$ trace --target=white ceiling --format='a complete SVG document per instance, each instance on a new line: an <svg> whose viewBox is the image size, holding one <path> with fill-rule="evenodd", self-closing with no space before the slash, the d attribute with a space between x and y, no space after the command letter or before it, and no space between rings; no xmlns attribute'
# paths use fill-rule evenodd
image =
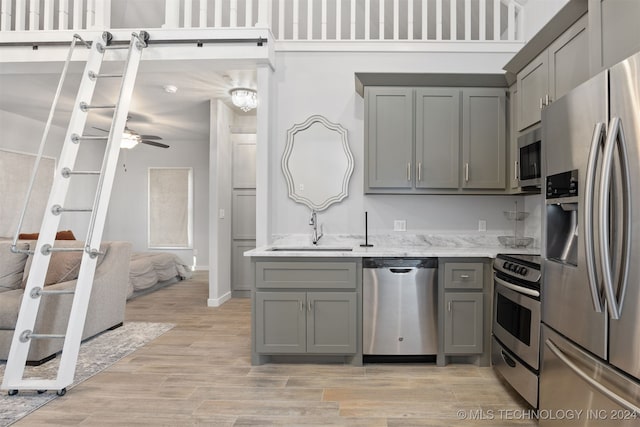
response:
<svg viewBox="0 0 640 427"><path fill-rule="evenodd" d="M213 61L142 61L140 67L131 103L129 127L142 134L160 135L169 144L184 141L209 140L209 100L221 99L240 114L255 114L255 110L245 113L230 104L229 90L234 87L255 87L256 71L245 64L223 64ZM0 66L0 109L44 122L46 122L60 77L61 64L35 64L29 64L31 69L14 68L8 72L7 66ZM81 71L81 64L74 64L63 88L53 124L66 128L77 91ZM101 79L98 83L92 103L96 105L115 103L121 79ZM95 132L91 127L109 128L112 113L104 112L90 113L85 133ZM101 72L117 72L121 70L122 62L103 64ZM175 94L168 94L162 87L169 84L179 88Z"/></svg>

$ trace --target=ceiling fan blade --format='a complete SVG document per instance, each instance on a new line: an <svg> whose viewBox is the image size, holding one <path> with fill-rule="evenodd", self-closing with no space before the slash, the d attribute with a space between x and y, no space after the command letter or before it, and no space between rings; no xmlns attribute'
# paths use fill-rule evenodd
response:
<svg viewBox="0 0 640 427"><path fill-rule="evenodd" d="M163 138L159 137L161 136L151 135L145 135L141 134L140 137L144 139L155 140L162 140Z"/></svg>
<svg viewBox="0 0 640 427"><path fill-rule="evenodd" d="M144 140L144 139L140 141L140 143L154 146L162 148L167 148L171 147L169 145L154 141L146 140Z"/></svg>
<svg viewBox="0 0 640 427"><path fill-rule="evenodd" d="M104 132L109 133L109 130L104 129L97 127L93 126L91 127L97 130L103 131Z"/></svg>

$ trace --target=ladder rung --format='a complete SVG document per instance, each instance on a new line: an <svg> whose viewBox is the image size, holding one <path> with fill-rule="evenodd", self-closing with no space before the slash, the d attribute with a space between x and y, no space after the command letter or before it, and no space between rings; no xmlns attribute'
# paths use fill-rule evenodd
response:
<svg viewBox="0 0 640 427"><path fill-rule="evenodd" d="M51 210L51 211L54 215L58 215L63 212L90 212L94 209L90 208L64 208L59 205L54 205Z"/></svg>
<svg viewBox="0 0 640 427"><path fill-rule="evenodd" d="M18 249L16 245L12 245L11 244L10 251L15 254L21 253L19 254L24 254L33 255L34 253L34 251L33 250L25 249Z"/></svg>
<svg viewBox="0 0 640 427"><path fill-rule="evenodd" d="M110 78L123 77L123 74L98 74L92 71L89 71L88 73L89 79L90 77L93 81L94 80L98 78Z"/></svg>
<svg viewBox="0 0 640 427"><path fill-rule="evenodd" d="M99 171L73 171L66 167L62 169L61 174L64 178L68 178L72 175L99 175L102 173Z"/></svg>
<svg viewBox="0 0 640 427"><path fill-rule="evenodd" d="M103 46L104 49L109 50L130 49L128 44L124 45L124 44L122 45L115 45Z"/></svg>
<svg viewBox="0 0 640 427"><path fill-rule="evenodd" d="M80 102L80 109L84 112L86 112L91 109L115 109L116 105L115 104L107 105L90 105L84 102Z"/></svg>
<svg viewBox="0 0 640 427"><path fill-rule="evenodd" d="M39 287L35 287L31 290L30 294L31 298L36 299L44 295L55 295L74 294L76 290L49 290L43 289Z"/></svg>
<svg viewBox="0 0 640 427"><path fill-rule="evenodd" d="M74 133L71 137L72 142L77 143L81 141L87 140L88 141L104 141L108 140L108 136L80 136Z"/></svg>
<svg viewBox="0 0 640 427"><path fill-rule="evenodd" d="M21 333L19 338L20 342L25 343L32 339L64 339L66 335L62 334L36 334L29 330L25 330Z"/></svg>
<svg viewBox="0 0 640 427"><path fill-rule="evenodd" d="M82 248L78 247L74 248L58 248L54 247L49 244L45 244L41 247L40 252L44 255L48 255L53 252L81 252L83 251L88 253L91 258L94 258L99 255L104 255L104 252L100 252L100 251L94 248L90 248L86 247Z"/></svg>

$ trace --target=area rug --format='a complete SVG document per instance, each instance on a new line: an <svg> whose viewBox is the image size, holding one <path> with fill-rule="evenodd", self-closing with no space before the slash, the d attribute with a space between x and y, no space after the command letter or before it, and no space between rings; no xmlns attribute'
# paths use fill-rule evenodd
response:
<svg viewBox="0 0 640 427"><path fill-rule="evenodd" d="M122 327L102 334L85 342L81 346L77 364L74 383L66 388L67 390L95 375L147 343L173 328L175 325L168 323L134 322L126 322ZM0 426L6 426L10 425L54 399L58 397L54 390L39 395L36 391L29 391L25 390L14 396L8 396L6 391L0 391ZM59 357L36 367L27 366L24 378L36 377L54 378L59 364ZM4 376L6 362L0 362L0 376Z"/></svg>

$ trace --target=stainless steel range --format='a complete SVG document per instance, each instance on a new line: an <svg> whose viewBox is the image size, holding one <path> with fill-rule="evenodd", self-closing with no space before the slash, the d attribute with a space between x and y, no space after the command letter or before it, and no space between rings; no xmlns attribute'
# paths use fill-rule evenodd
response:
<svg viewBox="0 0 640 427"><path fill-rule="evenodd" d="M541 264L540 255L498 254L494 262L494 296L492 350L492 363L494 367L532 407L538 407L540 330L541 312L540 294Z"/></svg>

